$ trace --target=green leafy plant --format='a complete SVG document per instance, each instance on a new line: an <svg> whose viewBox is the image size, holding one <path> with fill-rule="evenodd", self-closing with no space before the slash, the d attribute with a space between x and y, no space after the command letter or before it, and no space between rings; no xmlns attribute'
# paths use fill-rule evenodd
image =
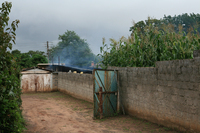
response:
<svg viewBox="0 0 200 133"><path fill-rule="evenodd" d="M118 41L114 40L115 39L110 39L111 42L110 47L103 41L103 46L100 48L101 54L99 55L102 59L101 63L103 68L107 68L108 66L129 67L150 67L155 66L155 62L158 61L172 60L181 59L189 59L193 58L193 51L200 49L200 36L198 32L194 33L194 31L191 27L191 31L187 34L181 30L184 27L180 26L179 29L180 29L178 33L174 31L173 25L169 24L167 25L163 24L161 29L151 24L148 24L143 29L144 33L140 33L140 30L135 29L131 36L127 38L123 37Z"/></svg>
<svg viewBox="0 0 200 133"><path fill-rule="evenodd" d="M12 49L12 43L15 43L15 38L16 34L15 33L16 29L18 26L19 20L16 20L11 23L11 28L8 27L9 15L12 5L11 3L7 2L3 3L2 2L2 6L0 9L0 132L3 133L17 132L22 132L24 128L24 120L22 116L22 112L21 107L20 109L22 103L20 95L21 95L20 82L20 70L16 63L16 62L13 58L12 54L8 51Z"/></svg>
<svg viewBox="0 0 200 133"><path fill-rule="evenodd" d="M13 50L11 53L13 54L14 58L17 62L21 69L25 68L29 68L32 67L37 66L38 63L48 63L48 61L43 51L34 51L30 50L30 51L26 53L21 53L19 50L15 49L17 50Z"/></svg>

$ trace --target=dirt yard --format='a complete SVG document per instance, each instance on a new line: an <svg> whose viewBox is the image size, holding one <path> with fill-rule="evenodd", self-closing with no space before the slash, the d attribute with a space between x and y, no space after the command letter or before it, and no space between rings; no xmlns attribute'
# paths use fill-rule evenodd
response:
<svg viewBox="0 0 200 133"><path fill-rule="evenodd" d="M31 133L72 133L121 133L125 132L138 133L177 133L177 132L165 127L154 124L147 121L128 116L129 115L122 115L108 118L99 120L92 120L93 112L93 104L82 100L77 99L68 95L58 92L54 92L52 93L45 93L27 94L23 94L22 97L23 115L26 120L27 124L26 128L28 129L24 132Z"/></svg>

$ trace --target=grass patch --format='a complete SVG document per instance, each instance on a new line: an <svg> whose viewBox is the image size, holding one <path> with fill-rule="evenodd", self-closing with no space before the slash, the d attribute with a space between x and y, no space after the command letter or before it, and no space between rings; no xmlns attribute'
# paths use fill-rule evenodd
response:
<svg viewBox="0 0 200 133"><path fill-rule="evenodd" d="M129 131L131 129L129 128L124 127L123 130L125 131Z"/></svg>
<svg viewBox="0 0 200 133"><path fill-rule="evenodd" d="M72 109L75 111L78 109L76 107Z"/></svg>

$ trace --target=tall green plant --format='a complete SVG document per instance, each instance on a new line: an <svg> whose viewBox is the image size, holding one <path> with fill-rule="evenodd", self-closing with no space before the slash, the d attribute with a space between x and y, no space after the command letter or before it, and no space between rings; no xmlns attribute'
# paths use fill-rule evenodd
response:
<svg viewBox="0 0 200 133"><path fill-rule="evenodd" d="M16 29L18 26L19 20L16 20L11 23L11 27L10 28L8 27L9 15L12 5L11 3L5 2L6 3L2 3L2 7L0 9L0 132L3 133L18 132L22 132L24 128L24 120L22 116L22 110L20 109L22 101L20 95L21 95L20 82L20 70L12 56L13 55L9 52L9 48L11 51L12 47L12 43L15 43L15 38L16 34L15 33Z"/></svg>
<svg viewBox="0 0 200 133"><path fill-rule="evenodd" d="M118 42L112 39L111 40L110 48L107 44L103 43L103 45L100 49L102 50L100 55L102 59L101 64L105 67L109 66L130 67L148 67L155 66L156 61L172 60L181 59L189 59L193 58L193 51L199 49L200 49L200 37L198 32L193 32L193 29L187 34L181 31L182 27L180 25L180 29L178 33L174 31L174 27L170 24L166 25L162 25L163 28L158 30L158 27L150 24L150 25L144 27L144 31L141 35L140 30L136 29L129 38L122 37Z"/></svg>

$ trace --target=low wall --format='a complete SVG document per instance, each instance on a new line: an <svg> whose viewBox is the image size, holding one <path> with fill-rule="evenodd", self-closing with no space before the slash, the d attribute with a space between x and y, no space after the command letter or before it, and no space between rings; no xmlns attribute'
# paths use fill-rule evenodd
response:
<svg viewBox="0 0 200 133"><path fill-rule="evenodd" d="M160 120L162 123L171 127L175 127L180 129L181 130L192 130L198 132L200 132L200 87L199 89L200 81L200 73L199 69L200 63L200 58L195 58L197 59L170 61L166 61L158 62L156 63L156 67L158 71L157 78L158 84L157 86L158 96L160 99L160 103L158 107L157 108L163 112L159 114L159 116Z"/></svg>
<svg viewBox="0 0 200 133"><path fill-rule="evenodd" d="M162 61L156 63L156 68L127 68L111 67L108 69L114 69L119 71L119 84L121 92L121 98L126 112L130 115L136 116L162 125L178 129L182 131L195 131L200 132L200 68L199 70L200 63L200 59L192 59L188 60Z"/></svg>
<svg viewBox="0 0 200 133"><path fill-rule="evenodd" d="M120 96L126 113L130 115L145 119L155 123L169 127L176 128L182 131L193 131L200 132L200 57L195 59L184 60L164 61L156 62L156 67L146 68L148 67L133 67L135 68L127 67L109 67L108 69L118 70L119 76L119 87L121 95ZM72 95L85 100L92 102L93 100L93 79L92 74L83 74L73 73L59 72L57 76L58 80L58 90Z"/></svg>
<svg viewBox="0 0 200 133"><path fill-rule="evenodd" d="M79 98L85 100L92 102L93 102L93 85L92 74L86 74L72 73L62 72L58 72L58 90L62 92L64 92Z"/></svg>
<svg viewBox="0 0 200 133"><path fill-rule="evenodd" d="M58 74L59 73L55 72L53 73L52 74L52 86L53 90L56 90L57 92L58 88Z"/></svg>

